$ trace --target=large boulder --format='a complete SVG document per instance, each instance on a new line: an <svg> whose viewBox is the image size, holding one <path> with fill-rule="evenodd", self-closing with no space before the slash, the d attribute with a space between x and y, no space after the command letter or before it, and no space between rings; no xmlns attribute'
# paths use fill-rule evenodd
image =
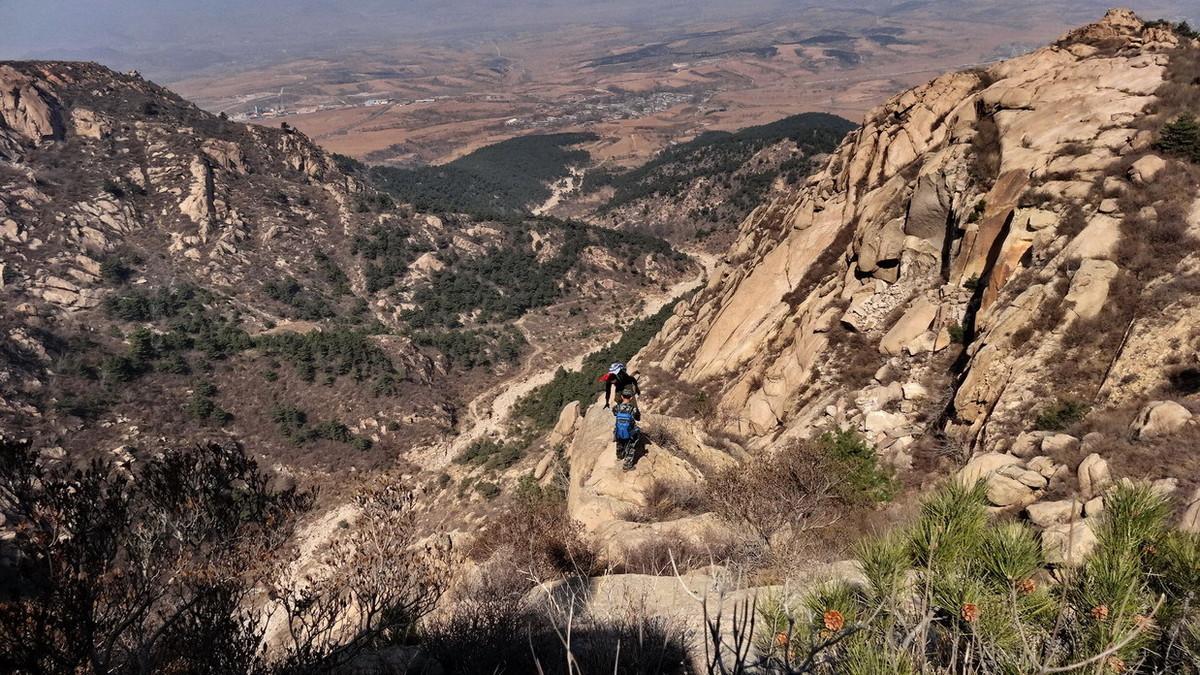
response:
<svg viewBox="0 0 1200 675"><path fill-rule="evenodd" d="M1078 466L1077 473L1080 492L1087 498L1098 496L1112 484L1112 478L1108 463L1098 453L1091 453Z"/></svg>
<svg viewBox="0 0 1200 675"><path fill-rule="evenodd" d="M904 233L929 241L938 250L942 249L948 228L949 217L953 199L953 191L948 188L945 174L939 173L922 175L918 180L909 207L908 216L904 226Z"/></svg>
<svg viewBox="0 0 1200 675"><path fill-rule="evenodd" d="M1015 478L999 472L995 472L986 479L986 498L993 505L1002 507L1015 506L1021 506L1031 503L1037 499L1034 489Z"/></svg>
<svg viewBox="0 0 1200 675"><path fill-rule="evenodd" d="M570 442L578 425L581 418L580 413L580 401L572 401L561 410L557 422L550 435L549 442L551 446L559 443Z"/></svg>
<svg viewBox="0 0 1200 675"><path fill-rule="evenodd" d="M1044 438L1048 435L1047 432L1037 431L1030 432L1021 432L1013 442L1009 450L1011 454L1021 458L1029 458L1034 456L1039 452Z"/></svg>
<svg viewBox="0 0 1200 675"><path fill-rule="evenodd" d="M915 301L912 305L882 339L879 348L882 353L893 356L901 354L904 348L928 330L938 313L938 305L923 295Z"/></svg>
<svg viewBox="0 0 1200 675"><path fill-rule="evenodd" d="M1041 444L1041 451L1046 454L1051 455L1060 455L1073 452L1080 447L1080 443L1079 439L1068 434L1058 433L1054 433L1043 438Z"/></svg>
<svg viewBox="0 0 1200 675"><path fill-rule="evenodd" d="M0 127L7 127L34 144L38 144L45 140L62 138L64 127L57 103L52 97L41 90L33 79L19 72L11 66L3 65L0 69Z"/></svg>
<svg viewBox="0 0 1200 675"><path fill-rule="evenodd" d="M1148 155L1133 163L1130 168L1129 173L1130 179L1135 183L1141 185L1146 185L1153 181L1167 165L1166 161L1162 158L1156 155Z"/></svg>
<svg viewBox="0 0 1200 675"><path fill-rule="evenodd" d="M1098 542L1091 523L1091 518L1058 524L1045 528L1042 533L1043 558L1048 564L1074 567L1081 565L1094 549Z"/></svg>
<svg viewBox="0 0 1200 675"><path fill-rule="evenodd" d="M865 273L871 273L877 271L881 264L898 261L903 251L906 238L904 230L904 220L900 218L895 218L878 226L865 228L862 241L859 247L858 268Z"/></svg>
<svg viewBox="0 0 1200 675"><path fill-rule="evenodd" d="M897 431L905 427L909 420L902 414L885 412L881 410L874 410L866 414L864 422L864 429L873 440L878 437L888 435L895 436Z"/></svg>
<svg viewBox="0 0 1200 675"><path fill-rule="evenodd" d="M1077 500L1070 499L1066 500L1039 502L1029 505L1026 509L1029 520L1036 525L1044 528L1069 522L1079 518L1082 511L1082 504Z"/></svg>
<svg viewBox="0 0 1200 675"><path fill-rule="evenodd" d="M1193 414L1186 408L1175 401L1152 401L1145 406L1131 425L1131 431L1138 439L1148 439L1168 436L1178 432L1192 420Z"/></svg>
<svg viewBox="0 0 1200 675"><path fill-rule="evenodd" d="M1071 241L1066 250L1067 257L1074 260L1091 259L1110 259L1115 256L1121 237L1121 220L1108 215L1098 214L1091 218L1087 226Z"/></svg>
<svg viewBox="0 0 1200 675"><path fill-rule="evenodd" d="M1084 259L1072 279L1069 291L1065 298L1072 308L1075 317L1086 320L1096 317L1104 306L1109 294L1111 283L1120 271L1116 264L1108 260Z"/></svg>
<svg viewBox="0 0 1200 675"><path fill-rule="evenodd" d="M962 485L970 486L982 479L987 478L995 472L1007 466L1020 465L1021 461L1017 456L1001 453L984 453L971 458L963 468L957 473L957 479Z"/></svg>

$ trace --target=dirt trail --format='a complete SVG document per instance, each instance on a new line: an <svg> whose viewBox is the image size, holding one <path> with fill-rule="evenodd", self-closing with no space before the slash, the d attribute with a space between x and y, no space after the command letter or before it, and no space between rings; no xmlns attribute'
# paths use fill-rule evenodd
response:
<svg viewBox="0 0 1200 675"><path fill-rule="evenodd" d="M552 194L544 203L531 211L534 216L541 216L547 214L559 204L563 197L579 188L584 172L581 168L571 167L570 174L557 181L551 186Z"/></svg>
<svg viewBox="0 0 1200 675"><path fill-rule="evenodd" d="M585 356L594 350L596 342L580 345L581 351L566 359L538 367L538 357L543 350L538 346L526 359L521 372L478 395L468 404L462 431L448 445L444 445L432 452L422 451L418 464L428 469L435 469L443 467L476 440L492 435L501 435L505 428L512 409L519 399L536 388L551 381L560 367L568 370L579 369ZM674 299L705 284L718 261L716 255L697 250L687 250L688 254L701 264L702 269L696 276L682 280L663 292L646 297L640 317L653 315ZM532 344L538 344L527 332L524 318L514 323ZM614 334L601 342L619 337Z"/></svg>

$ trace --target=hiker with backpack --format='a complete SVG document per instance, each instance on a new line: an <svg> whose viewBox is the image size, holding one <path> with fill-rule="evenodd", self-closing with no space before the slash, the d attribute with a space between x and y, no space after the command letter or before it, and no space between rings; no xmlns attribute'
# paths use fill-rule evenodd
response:
<svg viewBox="0 0 1200 675"><path fill-rule="evenodd" d="M605 408L609 408L614 390L619 393L630 390L635 398L641 394L637 379L627 371L624 363L617 362L610 365L608 372L599 378L605 385Z"/></svg>
<svg viewBox="0 0 1200 675"><path fill-rule="evenodd" d="M617 459L622 461L622 470L629 471L634 467L641 430L638 426L641 415L634 398L635 390L631 388L625 388L620 391L620 402L612 408L615 420L614 429L614 437Z"/></svg>

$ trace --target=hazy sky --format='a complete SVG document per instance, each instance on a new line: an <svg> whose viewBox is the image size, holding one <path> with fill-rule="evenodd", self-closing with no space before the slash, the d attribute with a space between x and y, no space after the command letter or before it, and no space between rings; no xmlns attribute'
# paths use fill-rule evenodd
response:
<svg viewBox="0 0 1200 675"><path fill-rule="evenodd" d="M201 49L246 45L256 41L271 44L297 43L307 37L386 33L408 35L448 30L530 27L565 21L608 21L698 18L760 13L765 8L799 7L811 3L801 0L175 0L0 0L0 24L3 28L0 57L10 57L21 52L63 48L131 50L149 47L167 40L186 40L188 47Z"/></svg>
<svg viewBox="0 0 1200 675"><path fill-rule="evenodd" d="M953 13L962 5L987 6L988 2L1002 3L1010 9L1024 3L1045 4L1044 0L325 0L0 0L0 59L25 58L95 59L117 68L139 68L148 74L167 77L206 68L282 59L322 50L360 46L380 40L452 32L545 28L563 22L612 22L662 25L732 17L759 19L784 11L795 17L811 6ZM1200 14L1200 3L1195 0L1132 0L1126 3L1145 10L1148 16ZM1103 0L1049 0L1089 17L1109 4Z"/></svg>

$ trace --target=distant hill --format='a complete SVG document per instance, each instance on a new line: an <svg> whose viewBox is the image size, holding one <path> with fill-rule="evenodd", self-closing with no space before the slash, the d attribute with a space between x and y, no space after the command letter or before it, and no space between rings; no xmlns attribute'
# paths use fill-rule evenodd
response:
<svg viewBox="0 0 1200 675"><path fill-rule="evenodd" d="M729 227L744 218L780 180L787 185L798 185L818 163L816 157L832 152L855 124L838 116L822 113L802 113L760 126L749 127L736 132L707 132L689 141L668 148L642 166L623 171L596 170L585 176L582 189L586 194L610 189L611 195L594 210L598 220L657 232L687 237Z"/></svg>
<svg viewBox="0 0 1200 675"><path fill-rule="evenodd" d="M550 184L568 174L572 166L586 164L590 159L588 153L573 146L599 139L594 133L560 133L518 137L484 147L445 165L410 168L379 166L362 169L377 188L422 210L459 212L493 216L524 213L550 196Z"/></svg>

